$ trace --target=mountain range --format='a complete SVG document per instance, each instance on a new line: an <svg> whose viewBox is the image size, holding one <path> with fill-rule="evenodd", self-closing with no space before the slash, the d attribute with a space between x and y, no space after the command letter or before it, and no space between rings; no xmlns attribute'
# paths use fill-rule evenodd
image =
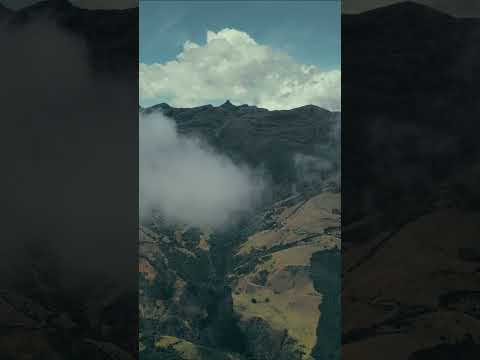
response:
<svg viewBox="0 0 480 360"><path fill-rule="evenodd" d="M181 135L201 137L217 151L252 167L262 166L269 175L269 194L254 212L223 229L193 228L187 225L169 224L160 216L144 222L140 230L140 292L141 354L142 358L203 359L319 359L340 354L340 195L339 172L340 168L339 131L340 114L310 105L290 110L274 111L246 105L235 106L228 101L220 106L209 105L193 108L176 108L163 104L139 110L144 114L160 113L174 120ZM314 174L315 181L306 182L305 173L298 171L294 158L299 155L333 163L324 174Z"/></svg>

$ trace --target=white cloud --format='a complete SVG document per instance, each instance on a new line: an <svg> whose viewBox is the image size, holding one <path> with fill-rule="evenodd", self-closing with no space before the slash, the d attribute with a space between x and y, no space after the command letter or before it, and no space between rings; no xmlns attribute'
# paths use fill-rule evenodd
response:
<svg viewBox="0 0 480 360"><path fill-rule="evenodd" d="M160 114L140 115L139 135L140 151L139 155L140 163L139 175L140 179L140 219L148 219L153 210L158 211L168 220L174 223L184 223L196 226L220 226L233 219L235 215L252 209L261 194L263 187L262 179L246 167L234 164L230 159L216 152L198 139L181 136L177 131L175 122Z"/></svg>
<svg viewBox="0 0 480 360"><path fill-rule="evenodd" d="M299 64L286 53L258 43L246 33L233 29L226 28L216 33L208 30L206 45L201 45L188 41L184 45L183 50L174 60L161 64L139 64L140 98L142 102L156 100L160 103L166 99L173 106L189 107L224 101L229 98L235 104L245 103L271 109L289 109L309 104L313 104L332 110L340 110L341 70L322 71L313 65Z"/></svg>

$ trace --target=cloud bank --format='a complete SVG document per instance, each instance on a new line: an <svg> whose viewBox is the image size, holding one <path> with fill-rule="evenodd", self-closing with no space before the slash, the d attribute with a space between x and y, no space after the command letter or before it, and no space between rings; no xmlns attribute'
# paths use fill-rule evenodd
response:
<svg viewBox="0 0 480 360"><path fill-rule="evenodd" d="M269 109L289 109L309 104L320 106L330 110L340 110L341 74L340 70L322 71L314 65L299 64L287 53L259 44L248 33L232 29L226 28L218 32L208 31L206 44L201 45L188 41L184 43L183 50L176 59L162 64L139 64L140 100L147 101L168 102L174 106L189 107L224 101L228 98L234 103L255 105Z"/></svg>
<svg viewBox="0 0 480 360"><path fill-rule="evenodd" d="M254 205L263 188L262 181L248 168L234 164L230 159L215 152L197 138L186 137L179 134L173 121L160 114L140 115L139 134L140 151L139 170L140 182L140 219L147 219L154 211L158 211L170 222L187 224L195 226L207 226L218 227L230 220L238 213L250 210Z"/></svg>

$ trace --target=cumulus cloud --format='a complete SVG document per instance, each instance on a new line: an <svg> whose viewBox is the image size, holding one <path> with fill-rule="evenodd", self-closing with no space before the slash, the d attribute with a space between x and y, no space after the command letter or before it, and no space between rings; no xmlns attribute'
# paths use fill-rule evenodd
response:
<svg viewBox="0 0 480 360"><path fill-rule="evenodd" d="M340 70L324 71L313 65L300 64L285 52L257 43L248 33L232 29L226 28L218 32L207 31L207 41L203 46L190 41L185 42L183 50L174 60L161 64L139 64L140 97L142 101L166 100L174 106L189 107L222 101L227 98L238 104L246 103L270 109L290 109L308 104L312 104L332 110L340 110L341 74Z"/></svg>
<svg viewBox="0 0 480 360"><path fill-rule="evenodd" d="M234 164L230 159L217 153L197 138L183 136L178 133L174 121L160 114L140 115L139 133L140 149L140 200L140 218L147 219L155 211L159 211L168 221L196 226L207 226L218 227L232 219L236 214L250 210L254 205L263 187L261 179L246 167Z"/></svg>

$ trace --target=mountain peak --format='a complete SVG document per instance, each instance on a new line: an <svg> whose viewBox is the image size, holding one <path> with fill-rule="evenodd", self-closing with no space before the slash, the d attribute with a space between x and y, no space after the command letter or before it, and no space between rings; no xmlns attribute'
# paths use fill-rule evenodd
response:
<svg viewBox="0 0 480 360"><path fill-rule="evenodd" d="M227 99L225 103L219 107L223 108L221 109L233 109L237 107L231 103L230 100Z"/></svg>
<svg viewBox="0 0 480 360"><path fill-rule="evenodd" d="M169 104L165 103L159 103L161 104L157 104L150 107L148 107L146 108L154 111L158 109L165 110L171 109L172 108Z"/></svg>

